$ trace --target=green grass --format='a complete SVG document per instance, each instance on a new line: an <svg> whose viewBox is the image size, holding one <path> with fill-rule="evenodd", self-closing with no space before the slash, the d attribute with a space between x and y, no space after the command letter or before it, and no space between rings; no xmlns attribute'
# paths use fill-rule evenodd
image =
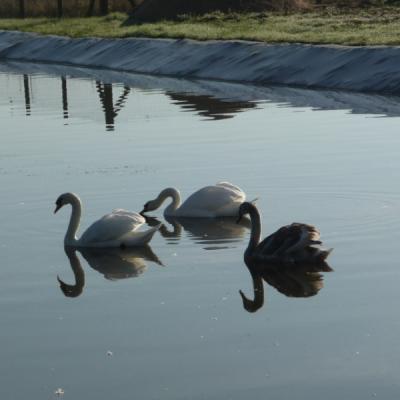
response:
<svg viewBox="0 0 400 400"><path fill-rule="evenodd" d="M266 13L230 14L213 13L200 17L181 16L178 21L165 21L129 26L122 26L127 16L121 13L117 13L104 17L56 19L46 18L29 18L24 20L14 19L0 19L0 29L7 30L16 30L75 37L107 37L111 38L136 37L150 37L189 38L201 40L222 39L236 39L271 42L328 43L354 45L400 45L400 8L392 7L342 11L335 9L318 12L296 13L287 15Z"/></svg>

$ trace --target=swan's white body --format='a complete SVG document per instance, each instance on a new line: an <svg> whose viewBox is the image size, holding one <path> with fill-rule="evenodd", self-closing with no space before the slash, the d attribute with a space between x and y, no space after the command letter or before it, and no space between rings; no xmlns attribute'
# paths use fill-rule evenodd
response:
<svg viewBox="0 0 400 400"><path fill-rule="evenodd" d="M137 213L118 209L114 210L110 213L105 215L90 226L86 230L79 239L75 236L79 227L82 207L79 197L71 193L66 193L58 197L56 204L57 206L55 212L64 205L71 204L72 210L70 221L64 240L65 246L84 247L96 247L101 248L142 246L148 243L159 228L159 226L154 227L146 231L137 231L145 222L144 217Z"/></svg>
<svg viewBox="0 0 400 400"><path fill-rule="evenodd" d="M237 216L240 204L244 202L246 197L245 193L238 187L227 182L220 182L215 185L203 187L191 195L181 205L181 199L179 191L174 188L168 188L163 190L156 199L146 203L142 212L152 211L160 207L163 202L169 197L173 200L164 211L164 217L190 217L209 218Z"/></svg>

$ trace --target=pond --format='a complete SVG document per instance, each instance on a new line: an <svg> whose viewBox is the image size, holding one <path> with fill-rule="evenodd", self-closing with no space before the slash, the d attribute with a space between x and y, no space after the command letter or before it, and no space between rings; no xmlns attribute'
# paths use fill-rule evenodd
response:
<svg viewBox="0 0 400 400"><path fill-rule="evenodd" d="M399 395L400 320L394 307L400 300L397 248L400 213L400 120L400 99L375 95L281 87L270 87L165 78L56 66L14 63L0 65L0 100L1 136L0 159L1 252L0 287L2 362L0 366L0 398L5 399L133 399L338 399L395 398ZM153 238L150 248L105 256L64 251L63 240L70 214L68 206L53 215L56 197L66 191L78 193L84 205L81 229L116 207L137 211L165 187L177 187L185 198L199 187L227 180L241 187L261 210L264 235L294 221L313 223L320 229L325 246L334 248L328 262L334 271L319 274L308 293L293 291L283 283L264 282L264 301L255 310L244 309L239 290L252 299L254 285L242 257L249 238L249 228L228 221L169 224L159 211L150 213L165 224Z"/></svg>

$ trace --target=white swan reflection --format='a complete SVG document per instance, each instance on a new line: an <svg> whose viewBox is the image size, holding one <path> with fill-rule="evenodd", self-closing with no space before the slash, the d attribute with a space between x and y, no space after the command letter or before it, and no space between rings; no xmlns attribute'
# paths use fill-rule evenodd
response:
<svg viewBox="0 0 400 400"><path fill-rule="evenodd" d="M322 272L330 272L334 270L326 263L297 265L271 264L259 263L246 263L252 279L253 289L253 299L247 298L241 289L239 291L243 302L243 306L246 311L253 313L260 309L264 304L264 287L263 280L281 293L288 297L304 298L316 295L324 286Z"/></svg>
<svg viewBox="0 0 400 400"><path fill-rule="evenodd" d="M75 278L75 284L67 284L59 277L57 277L62 292L68 297L78 297L82 292L85 285L85 274L78 256L76 252L80 252L90 266L92 268L100 273L108 280L117 280L141 276L147 268L146 261L150 261L159 265L163 265L157 256L148 245L138 248L128 248L124 249L114 248L103 249L99 248L86 248L78 249L70 247L65 247L65 252L69 260L71 268Z"/></svg>
<svg viewBox="0 0 400 400"><path fill-rule="evenodd" d="M178 242L182 236L183 231L187 231L187 236L197 244L200 244L206 250L218 250L233 247L234 244L242 241L251 226L250 220L244 218L237 224L237 218L231 217L209 218L170 217L166 217L165 220L169 225L162 223L159 229L159 233L165 238L170 245ZM145 216L148 226L157 226L160 222L157 218Z"/></svg>

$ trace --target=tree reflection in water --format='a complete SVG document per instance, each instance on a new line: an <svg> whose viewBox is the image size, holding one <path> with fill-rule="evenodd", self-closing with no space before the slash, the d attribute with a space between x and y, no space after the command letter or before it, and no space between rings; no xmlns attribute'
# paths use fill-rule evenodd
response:
<svg viewBox="0 0 400 400"><path fill-rule="evenodd" d="M96 81L96 88L99 95L100 100L105 117L105 123L107 131L113 131L115 124L115 119L123 108L125 104L129 94L131 90L129 86L124 86L123 91L114 105L113 98L113 85L109 83L103 83L99 81Z"/></svg>
<svg viewBox="0 0 400 400"><path fill-rule="evenodd" d="M190 111L195 112L199 115L208 119L217 120L229 118L233 118L237 113L257 107L257 103L252 101L227 99L222 99L209 95L166 91L165 94L177 105L184 111ZM96 89L100 102L101 108L104 114L105 125L106 131L114 131L117 117L121 111L126 105L129 95L132 91L132 87L125 85L122 88L122 92L114 102L115 90L120 88L120 85L104 82L99 80L95 80ZM25 108L25 114L28 116L32 115L32 97L34 97L33 88L31 82L31 75L27 74L22 74L24 92ZM71 94L68 90L68 80L67 75L61 75L61 95L62 113L63 119L68 119L71 115L69 108L69 98Z"/></svg>

